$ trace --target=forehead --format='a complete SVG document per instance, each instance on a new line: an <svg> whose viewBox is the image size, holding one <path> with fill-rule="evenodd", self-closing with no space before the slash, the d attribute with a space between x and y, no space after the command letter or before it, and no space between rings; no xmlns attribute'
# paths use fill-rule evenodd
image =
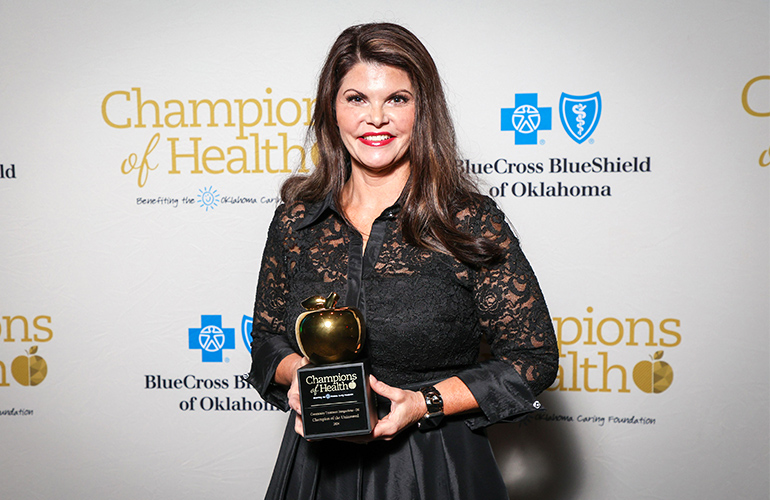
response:
<svg viewBox="0 0 770 500"><path fill-rule="evenodd" d="M340 92L344 92L351 89L360 91L367 90L371 91L378 90L407 90L412 91L412 85L408 74L403 70L397 67L378 63L362 62L358 62L345 74L340 83Z"/></svg>

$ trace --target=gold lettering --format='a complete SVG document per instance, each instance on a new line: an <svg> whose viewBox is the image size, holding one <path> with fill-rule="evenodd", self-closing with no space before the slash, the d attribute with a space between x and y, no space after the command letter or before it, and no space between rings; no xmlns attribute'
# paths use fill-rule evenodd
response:
<svg viewBox="0 0 770 500"><path fill-rule="evenodd" d="M573 317L562 318L554 317L553 320L556 324L556 330L558 345L571 345L577 343L580 339L582 335L582 325L578 319ZM564 339L563 334L563 325L568 322L571 322L575 324L576 328L576 334L574 339L568 341Z"/></svg>
<svg viewBox="0 0 770 500"><path fill-rule="evenodd" d="M260 123L262 115L262 108L260 102L255 99L245 99L247 100L236 99L235 101L238 105L239 135L235 138L240 140L248 138L244 133L244 127L252 127ZM256 118L252 121L248 122L244 120L244 110L247 104L252 104L256 106Z"/></svg>
<svg viewBox="0 0 770 500"><path fill-rule="evenodd" d="M770 111L764 112L757 111L751 108L748 101L748 94L750 89L753 85L759 81L764 80L770 80L770 75L764 75L753 78L749 81L745 86L742 93L742 104L746 112L753 116L762 117L770 117Z"/></svg>
<svg viewBox="0 0 770 500"><path fill-rule="evenodd" d="M313 105L314 105L316 101L315 99L303 98L302 100L306 105L307 116L306 121L302 124L305 126L310 126L312 122L312 113Z"/></svg>
<svg viewBox="0 0 770 500"><path fill-rule="evenodd" d="M770 166L770 148L767 149L769 150L764 150L760 155L759 162L760 167L765 167Z"/></svg>
<svg viewBox="0 0 770 500"><path fill-rule="evenodd" d="M578 354L576 351L571 351L566 354L572 355L572 375L573 385L567 390L572 391L580 391L580 389L577 385L578 373L578 362L577 358Z"/></svg>
<svg viewBox="0 0 770 500"><path fill-rule="evenodd" d="M192 100L188 101L193 107L193 122L190 127L198 127L202 126L198 122L198 110L199 106L204 104L209 107L209 120L208 127L219 127L215 117L215 107L220 104L224 104L226 108L227 120L224 126L234 127L235 123L232 120L232 109L229 101L222 99L220 99L212 103L212 101L207 99L198 101Z"/></svg>
<svg viewBox="0 0 770 500"><path fill-rule="evenodd" d="M299 102L290 98L286 98L279 101L278 105L276 109L276 117L281 125L289 127L296 125L300 121L302 112ZM281 111L285 103L290 103L294 105L296 110L296 117L290 121L284 120Z"/></svg>
<svg viewBox="0 0 770 500"><path fill-rule="evenodd" d="M126 97L126 101L130 101L130 96L129 92L123 91L115 91L108 94L103 100L101 109L103 118L105 122L110 126L116 128L129 128L131 125L131 121L128 117L123 124L117 124L113 122L108 118L107 113L107 109L108 101L114 96L118 95L122 95Z"/></svg>
<svg viewBox="0 0 770 500"><path fill-rule="evenodd" d="M1 361L0 362L0 387L6 387L11 385L7 383L7 369L5 364Z"/></svg>
<svg viewBox="0 0 770 500"><path fill-rule="evenodd" d="M592 388L588 385L589 378L589 374L588 372L590 368L597 368L599 365L594 365L589 363L589 359L585 357L583 364L579 367L583 369L584 376L583 383L584 387L587 392L597 392L598 389Z"/></svg>
<svg viewBox="0 0 770 500"><path fill-rule="evenodd" d="M609 317L600 321L597 327L597 337L602 344L611 346L620 343L623 338L624 333L622 323L618 319ZM611 342L606 340L602 335L603 327L607 322L611 322L616 324L618 328L617 338Z"/></svg>
<svg viewBox="0 0 770 500"><path fill-rule="evenodd" d="M668 329L666 325L670 323L674 325L678 328L680 325L680 321L677 319L668 318L661 321L660 325L660 329L662 333L672 336L675 340L672 342L667 342L662 339L660 341L660 345L666 347L674 347L680 344L682 339L680 333L676 331Z"/></svg>
<svg viewBox="0 0 770 500"><path fill-rule="evenodd" d="M637 320L630 318L626 318L630 325L628 346L637 346L638 344L635 338L636 329L636 325L640 323L645 323L648 327L648 342L644 345L651 346L656 346L657 344L654 339L654 330L655 330L653 322L647 318L641 318Z"/></svg>
<svg viewBox="0 0 770 500"><path fill-rule="evenodd" d="M614 365L608 366L608 352L597 352L603 359L602 367L603 369L603 374L602 387L598 392L611 392L611 390L608 386L608 378L610 370L619 370L621 377L621 387L618 392L631 392L627 387L627 373L625 368L620 365Z"/></svg>
<svg viewBox="0 0 770 500"><path fill-rule="evenodd" d="M220 169L216 170L208 167L208 161L219 161L224 160L224 154L223 150L216 146L212 146L205 149L203 153L202 162L204 170L209 173L214 174L220 174L224 172L224 169ZM213 152L217 154L210 156L209 152Z"/></svg>
<svg viewBox="0 0 770 500"><path fill-rule="evenodd" d="M24 329L24 335L21 342L31 342L32 340L29 335L29 327L28 320L23 316L16 316L12 317L8 316L3 316L3 318L6 322L6 338L3 340L6 342L16 342L12 335L12 326L13 322L19 320L23 323Z"/></svg>
<svg viewBox="0 0 770 500"><path fill-rule="evenodd" d="M271 146L269 138L267 139L264 146L262 148L265 152L265 167L268 173L278 173L281 171L270 167L270 151L279 149L277 146Z"/></svg>
<svg viewBox="0 0 770 500"><path fill-rule="evenodd" d="M254 173L265 173L260 167L259 143L259 133L253 133L248 136L253 137L254 141L255 164L255 168Z"/></svg>
<svg viewBox="0 0 770 500"><path fill-rule="evenodd" d="M178 100L171 100L165 102L165 107L167 111L172 104L177 106L177 110L169 113L165 115L164 121L167 127L174 128L181 126L183 128L188 126L185 121L184 112L184 106L182 102ZM178 117L178 120L173 124L170 119L172 117Z"/></svg>
<svg viewBox="0 0 770 500"><path fill-rule="evenodd" d="M143 111L145 106L150 105L154 110L155 123L153 125L154 128L162 128L163 126L160 120L160 109L158 104L155 100L142 101L141 94L141 88L136 87L131 89L136 93L137 103L137 123L134 128L145 128L142 118L143 118Z"/></svg>
<svg viewBox="0 0 770 500"><path fill-rule="evenodd" d="M279 133L278 135L282 137L283 143L283 154L284 166L281 172L290 173L289 164L289 151L295 150L299 152L300 156L300 170L305 170L306 154L304 148L298 145L296 145L289 147L288 144L288 133Z"/></svg>
<svg viewBox="0 0 770 500"><path fill-rule="evenodd" d="M264 125L267 126L275 126L278 124L273 121L273 116L272 99L263 99L263 101L267 106L267 120ZM265 91L268 95L272 93L272 89L268 87Z"/></svg>
<svg viewBox="0 0 770 500"><path fill-rule="evenodd" d="M137 156L135 153L131 153L126 160L124 160L121 166L121 170L123 174L128 174L135 170L139 170L137 181L139 187L144 187L147 181L149 171L154 170L158 167L158 163L154 167L150 167L148 161L149 154L155 149L160 139L160 134L156 133L151 139L138 166L137 165Z"/></svg>
<svg viewBox="0 0 770 500"><path fill-rule="evenodd" d="M193 153L185 154L177 153L176 146L176 142L180 139L176 138L168 138L168 140L171 144L172 152L171 151L172 163L172 167L169 173L172 174L179 174L180 172L177 167L177 158L192 158L194 161L194 168L192 171L193 174L198 174L202 173L199 164L199 151L198 144L201 139L200 137L191 137L190 140L193 141L194 145Z"/></svg>
<svg viewBox="0 0 770 500"><path fill-rule="evenodd" d="M229 156L232 152L236 150L240 152L241 154L239 158L234 158L230 159L227 163L227 169L229 173L237 174L238 173L248 173L246 158L246 152L245 148L238 146L233 146L226 149ZM241 167L237 169L232 166L236 163L240 163Z"/></svg>
<svg viewBox="0 0 770 500"><path fill-rule="evenodd" d="M587 317L589 318L583 318L586 322L587 326L588 340L583 344L588 345L596 345L596 343L593 339L593 318ZM588 306L587 311L589 313L593 313L593 308Z"/></svg>
<svg viewBox="0 0 770 500"><path fill-rule="evenodd" d="M36 334L33 335L35 341L40 342L47 342L51 340L53 335L52 329L47 327L40 324L40 320L47 320L47 322L50 326L51 320L51 316L38 316L33 320L33 324L37 330L43 332L47 332L48 335L45 337L40 337Z"/></svg>

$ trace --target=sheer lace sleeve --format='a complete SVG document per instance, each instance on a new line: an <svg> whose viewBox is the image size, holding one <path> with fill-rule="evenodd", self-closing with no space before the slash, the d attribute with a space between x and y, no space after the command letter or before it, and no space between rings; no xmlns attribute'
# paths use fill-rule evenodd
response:
<svg viewBox="0 0 770 500"><path fill-rule="evenodd" d="M470 272L479 323L491 348L492 358L462 371L459 376L475 396L483 414L468 420L470 427L475 428L501 421L514 419L539 408L535 396L547 388L554 380L558 366L558 349L550 316L540 287L532 269L502 213L490 199L475 214L471 209L461 215L461 221L475 234L480 234L501 246L505 252L505 260L494 266Z"/></svg>
<svg viewBox="0 0 770 500"><path fill-rule="evenodd" d="M272 382L280 360L294 352L286 336L285 316L288 293L288 280L286 274L286 256L290 217L285 206L281 205L277 209L268 231L257 288L253 317L252 344L252 365L248 380L257 390L264 400L285 411L288 410L288 402L285 389Z"/></svg>

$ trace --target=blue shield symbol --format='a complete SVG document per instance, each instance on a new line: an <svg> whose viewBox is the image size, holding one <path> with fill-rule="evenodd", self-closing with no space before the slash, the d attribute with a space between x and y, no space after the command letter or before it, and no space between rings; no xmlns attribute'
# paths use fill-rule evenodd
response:
<svg viewBox="0 0 770 500"><path fill-rule="evenodd" d="M601 97L599 91L589 95L581 96L570 95L565 93L561 93L559 108L561 121L564 128L570 137L576 142L580 144L589 138L596 128L600 118L601 112Z"/></svg>
<svg viewBox="0 0 770 500"><path fill-rule="evenodd" d="M252 339L251 335L253 323L253 318L249 316L243 315L241 323L241 328L242 338L245 345L248 351L251 352L251 345Z"/></svg>

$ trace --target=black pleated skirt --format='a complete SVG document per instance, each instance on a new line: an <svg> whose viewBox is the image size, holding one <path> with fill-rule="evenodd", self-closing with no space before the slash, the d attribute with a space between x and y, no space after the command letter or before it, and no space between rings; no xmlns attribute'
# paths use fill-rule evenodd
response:
<svg viewBox="0 0 770 500"><path fill-rule="evenodd" d="M418 431L416 426L404 431L390 441L377 441L362 445L331 439L309 442L294 433L294 415L291 411L271 481L266 496L266 500L499 500L508 499L507 491L484 430L473 431L460 419L446 419L442 426L426 432Z"/></svg>

